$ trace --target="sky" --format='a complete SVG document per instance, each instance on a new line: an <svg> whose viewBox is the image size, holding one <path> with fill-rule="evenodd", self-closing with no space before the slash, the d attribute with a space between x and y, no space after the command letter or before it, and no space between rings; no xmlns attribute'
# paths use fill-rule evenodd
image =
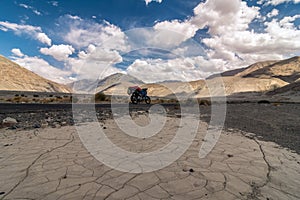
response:
<svg viewBox="0 0 300 200"><path fill-rule="evenodd" d="M0 54L28 69L48 79L61 83L67 83L82 79L92 79L103 78L114 73L126 73L146 82L157 82L173 80L188 81L203 79L215 73L247 66L259 61L284 59L294 56L300 56L300 0L152 0L74 0L70 1L24 0L1 0L0 13Z"/></svg>

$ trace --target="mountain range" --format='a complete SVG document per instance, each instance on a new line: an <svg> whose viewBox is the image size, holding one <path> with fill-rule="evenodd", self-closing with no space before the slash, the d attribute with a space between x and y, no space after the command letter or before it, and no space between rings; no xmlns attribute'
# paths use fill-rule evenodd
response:
<svg viewBox="0 0 300 200"><path fill-rule="evenodd" d="M127 89L129 86L138 85L143 88L148 88L148 95L158 97L174 97L174 95L187 95L191 97L209 97L212 95L216 96L221 95L232 96L240 94L257 93L273 96L294 95L299 95L300 81L300 57L298 56L283 60L277 60L258 62L251 65L245 68L240 68L213 75L204 80L200 80L187 82L175 81L167 81L159 83L145 83L137 78L127 74L117 73L100 80L80 80L67 85L59 84L43 78L32 72L1 56L0 57L0 73L1 77L0 82L0 90L34 91L53 92L67 92L88 93L103 93L107 95L127 95Z"/></svg>
<svg viewBox="0 0 300 200"><path fill-rule="evenodd" d="M192 81L188 82L173 81L167 82L145 84L141 81L129 75L123 74L114 74L98 82L98 85L95 89L96 92L102 92L107 95L117 94L124 95L128 86L137 85L147 88L149 96L162 97L172 97L175 95L187 95L199 98L202 97L210 97L212 94L216 96L219 95L221 96L225 94L227 96L250 93L260 93L274 95L283 90L288 90L294 88L293 85L298 85L300 76L300 57L294 57L284 60L264 61L253 64L245 68L241 68L212 75L205 80Z"/></svg>

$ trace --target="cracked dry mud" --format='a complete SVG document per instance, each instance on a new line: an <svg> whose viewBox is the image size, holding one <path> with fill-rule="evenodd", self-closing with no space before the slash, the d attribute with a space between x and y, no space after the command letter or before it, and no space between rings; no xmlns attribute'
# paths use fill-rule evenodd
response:
<svg viewBox="0 0 300 200"><path fill-rule="evenodd" d="M251 134L244 133L234 130L223 132L216 146L205 158L199 160L198 153L204 137L207 124L201 122L197 135L189 149L175 162L164 168L153 172L136 174L117 171L106 166L90 155L81 142L74 126L67 126L59 128L50 128L21 131L15 130L0 130L0 199L132 199L228 199L300 199L300 156L280 147L274 143L260 141ZM135 152L152 151L167 144L174 136L179 118L169 118L162 132L150 138L144 139L135 139L121 132L112 119L106 120L102 126L106 127L105 132L114 143L126 150ZM146 124L148 120L139 115L136 119L137 124Z"/></svg>

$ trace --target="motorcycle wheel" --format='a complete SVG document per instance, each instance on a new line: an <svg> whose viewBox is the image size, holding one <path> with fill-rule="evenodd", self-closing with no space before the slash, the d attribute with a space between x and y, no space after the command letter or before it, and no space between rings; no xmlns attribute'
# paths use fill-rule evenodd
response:
<svg viewBox="0 0 300 200"><path fill-rule="evenodd" d="M151 100L149 96L146 96L145 99L146 104L150 104L151 102Z"/></svg>
<svg viewBox="0 0 300 200"><path fill-rule="evenodd" d="M138 103L138 99L133 95L131 97L131 101L133 104L137 104Z"/></svg>

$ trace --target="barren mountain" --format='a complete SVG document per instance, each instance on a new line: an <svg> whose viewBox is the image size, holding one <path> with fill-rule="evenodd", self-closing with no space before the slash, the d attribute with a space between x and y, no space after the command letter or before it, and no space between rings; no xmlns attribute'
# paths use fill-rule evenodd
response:
<svg viewBox="0 0 300 200"><path fill-rule="evenodd" d="M263 62L258 62L251 65L245 68L240 72L235 75L236 76L243 77L255 71L262 69L275 63L279 61L261 61Z"/></svg>
<svg viewBox="0 0 300 200"><path fill-rule="evenodd" d="M251 92L265 92L279 88L289 84L277 78L268 78L264 79L256 78L246 78L231 76L227 77L217 77L212 79L206 80L202 80L184 83L185 82L181 82L158 84L155 83L151 84L146 84L142 86L148 88L148 94L151 96L161 97L165 97L173 95L173 94L180 95L194 96L198 98L203 97L217 96L230 95L238 93Z"/></svg>
<svg viewBox="0 0 300 200"><path fill-rule="evenodd" d="M15 63L0 55L0 90L23 91L27 91L50 92L59 92L70 93L71 89L64 85L56 83L52 81L46 79L22 67Z"/></svg>
<svg viewBox="0 0 300 200"><path fill-rule="evenodd" d="M96 90L96 92L101 92L107 95L127 95L127 91L128 87L138 85L140 85L145 84L142 81L132 76L125 74L120 73L116 73L116 74L111 75L99 81Z"/></svg>
<svg viewBox="0 0 300 200"><path fill-rule="evenodd" d="M252 72L265 67L273 64L279 61L261 61L263 62L258 62L253 64L249 66L244 68L240 68L223 72L219 74L215 74L211 76L210 76L206 79L211 79L213 78L222 76L223 77L232 76L236 76L240 77L245 76L251 73Z"/></svg>
<svg viewBox="0 0 300 200"><path fill-rule="evenodd" d="M179 95L192 95L200 88L204 86L204 81L202 80L198 80L200 81L186 82L173 82L155 83L142 85L142 87L148 88L148 95L153 96L160 97L164 97L169 96L174 94Z"/></svg>
<svg viewBox="0 0 300 200"><path fill-rule="evenodd" d="M258 62L251 65L247 67L224 72L219 74L210 76L206 81L211 86L213 90L217 90L221 91L220 84L220 79L222 79L224 86L226 95L248 92L261 92L265 93L269 91L269 95L270 94L274 94L283 91L292 90L296 84L291 84L300 78L300 57L295 57L284 60L278 61L268 61ZM197 96L209 96L208 86L206 86L200 90ZM274 90L274 93L270 92Z"/></svg>
<svg viewBox="0 0 300 200"><path fill-rule="evenodd" d="M207 80L206 79L206 83L203 88L202 88L197 92L196 97L200 98L201 97L218 96L222 96L225 94L226 96L239 93L254 92L264 92L262 93L282 87L288 84L288 83L276 78L268 78L264 79L260 78L246 78L231 76L228 77L220 77Z"/></svg>
<svg viewBox="0 0 300 200"><path fill-rule="evenodd" d="M282 94L289 95L296 95L300 96L300 80L297 81L293 83L291 83L285 86L274 90L267 93L267 95L284 95Z"/></svg>
<svg viewBox="0 0 300 200"><path fill-rule="evenodd" d="M269 65L253 71L250 73L243 75L243 77L268 78L269 78L273 77L278 78L289 83L291 83L295 81L300 78L300 57L296 56L285 60L279 61Z"/></svg>

